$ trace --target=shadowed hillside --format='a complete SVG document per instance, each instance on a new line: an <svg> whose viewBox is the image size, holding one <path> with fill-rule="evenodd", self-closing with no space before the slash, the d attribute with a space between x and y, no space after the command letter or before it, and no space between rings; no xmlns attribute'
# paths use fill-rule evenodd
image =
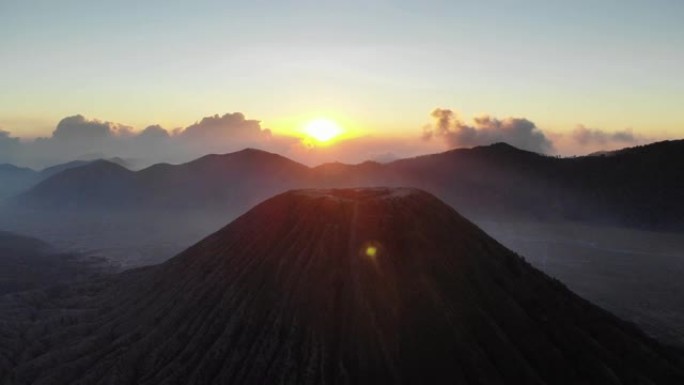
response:
<svg viewBox="0 0 684 385"><path fill-rule="evenodd" d="M0 164L0 200L10 197L22 192L27 188L35 184L40 180L37 172L28 168L19 167L9 164Z"/></svg>
<svg viewBox="0 0 684 385"><path fill-rule="evenodd" d="M55 250L49 244L37 239L0 231L0 295L50 286L72 281L94 275L101 270L102 266L96 266L96 261L91 260L87 261L80 256L73 254L61 253Z"/></svg>
<svg viewBox="0 0 684 385"><path fill-rule="evenodd" d="M684 382L684 363L680 352L666 350L631 326L587 302L524 262L433 196L415 189L292 190L268 200L163 265L134 270L112 278L48 292L37 292L0 298L0 381L7 383L76 384L252 384L439 383L498 384L531 383L671 384Z"/></svg>
<svg viewBox="0 0 684 385"><path fill-rule="evenodd" d="M159 164L135 172L108 161L97 161L81 167L64 171L44 181L26 193L19 196L15 201L26 207L62 209L67 208L82 209L105 208L185 209L201 207L210 210L220 208L248 207L271 195L306 183L308 168L281 156L257 150L248 149L224 155L208 155L188 163L179 165Z"/></svg>
<svg viewBox="0 0 684 385"><path fill-rule="evenodd" d="M97 161L91 161L77 160L48 167L40 171L36 171L29 168L19 167L9 164L0 164L0 201L7 198L11 198L33 187L42 181L52 176L67 170L83 166ZM117 157L107 161L125 166L125 161Z"/></svg>

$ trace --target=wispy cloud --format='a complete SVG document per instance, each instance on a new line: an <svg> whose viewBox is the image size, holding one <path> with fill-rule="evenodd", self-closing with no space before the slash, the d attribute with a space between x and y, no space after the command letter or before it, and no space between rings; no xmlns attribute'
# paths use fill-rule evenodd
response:
<svg viewBox="0 0 684 385"><path fill-rule="evenodd" d="M617 143L622 144L634 144L638 142L638 138L634 134L631 129L627 129L619 131L611 132L593 128L588 128L582 125L578 125L572 132L572 137L575 142L581 145L605 145Z"/></svg>

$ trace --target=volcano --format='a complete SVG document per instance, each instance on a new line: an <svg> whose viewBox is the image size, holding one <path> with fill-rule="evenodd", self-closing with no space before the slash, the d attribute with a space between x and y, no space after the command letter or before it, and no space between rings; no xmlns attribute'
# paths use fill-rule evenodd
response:
<svg viewBox="0 0 684 385"><path fill-rule="evenodd" d="M659 345L636 328L580 298L509 251L435 197L418 189L366 189L289 191L265 201L225 227L165 263L75 285L1 297L0 306L0 383L7 384L568 384L684 384L684 362L679 351Z"/></svg>

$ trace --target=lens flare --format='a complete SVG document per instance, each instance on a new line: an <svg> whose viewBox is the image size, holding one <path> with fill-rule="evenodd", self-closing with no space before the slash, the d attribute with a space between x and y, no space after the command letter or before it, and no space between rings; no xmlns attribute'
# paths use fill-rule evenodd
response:
<svg viewBox="0 0 684 385"><path fill-rule="evenodd" d="M375 240L371 240L363 243L359 249L359 256L375 264L379 263L379 258L384 258L386 255L386 253L380 242Z"/></svg>

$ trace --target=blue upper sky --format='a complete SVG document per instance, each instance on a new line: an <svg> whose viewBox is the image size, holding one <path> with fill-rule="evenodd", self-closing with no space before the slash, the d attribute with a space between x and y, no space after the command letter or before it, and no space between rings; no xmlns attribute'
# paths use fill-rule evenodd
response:
<svg viewBox="0 0 684 385"><path fill-rule="evenodd" d="M286 132L310 116L328 116L365 132L413 133L429 119L430 110L440 106L455 108L465 116L483 115L527 117L543 127L562 132L581 124L608 130L628 129L660 136L683 136L684 122L681 106L684 99L684 1L649 0L539 1L535 0L459 1L106 1L70 1L0 0L0 127L21 137L48 134L60 118L77 113L141 127L158 122L168 128L183 126L210 114L237 111L262 120L276 131Z"/></svg>

